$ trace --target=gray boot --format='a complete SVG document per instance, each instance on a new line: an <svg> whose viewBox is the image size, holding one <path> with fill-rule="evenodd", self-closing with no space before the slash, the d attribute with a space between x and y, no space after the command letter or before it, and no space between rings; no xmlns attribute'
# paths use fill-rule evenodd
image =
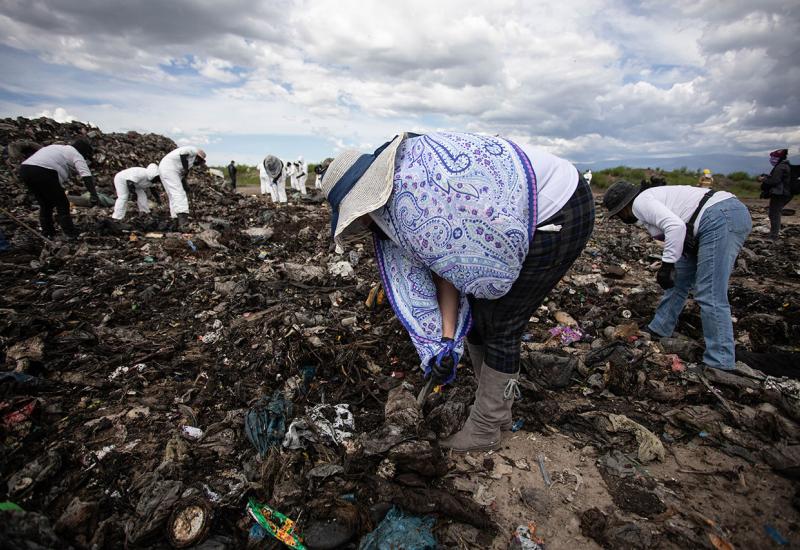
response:
<svg viewBox="0 0 800 550"><path fill-rule="evenodd" d="M518 374L507 374L498 372L484 364L481 369L476 394L475 402L471 409L469 417L460 431L440 443L443 448L448 448L457 453L462 453L472 451L485 451L497 449L500 444L501 426L506 416L510 416L510 411L514 397L518 391L517 384Z"/></svg>
<svg viewBox="0 0 800 550"><path fill-rule="evenodd" d="M467 341L467 346L468 352L473 368L474 374L477 381L480 377L480 373L484 358L484 346L472 344Z"/></svg>
<svg viewBox="0 0 800 550"><path fill-rule="evenodd" d="M479 380L485 354L485 350L483 346L472 344L467 341L467 348L472 365L476 380ZM502 431L510 431L513 425L511 410L509 406L507 413L504 417L500 427ZM472 408L470 407L470 413Z"/></svg>

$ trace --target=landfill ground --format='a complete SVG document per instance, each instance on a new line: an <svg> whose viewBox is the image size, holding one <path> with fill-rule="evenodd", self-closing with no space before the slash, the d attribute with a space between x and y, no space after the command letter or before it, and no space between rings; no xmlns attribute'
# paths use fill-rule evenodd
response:
<svg viewBox="0 0 800 550"><path fill-rule="evenodd" d="M233 193L202 173L190 175L192 224L185 234L172 231L164 208L139 217L132 202L125 224L108 224L109 208L74 207L73 216L84 232L79 241L46 243L0 212L0 225L13 247L0 255L0 437L0 502L14 502L22 511L0 511L0 548L167 548L191 542L195 548L280 548L282 544L258 529L246 506L251 498L297 520L296 530L312 548L380 548L373 532L393 505L412 516L431 516L432 533L441 548L537 548L533 542L513 540L518 525L532 526L547 548L770 548L800 543L800 385L794 380L800 336L800 225L792 215L778 244L766 241L766 201L747 200L755 224L730 283L730 297L738 348L746 365L790 377L769 376L742 366L735 374L697 369L703 346L698 305L689 301L675 337L656 342L638 330L650 319L661 292L654 280L660 248L645 232L599 216L593 237L581 257L531 321L523 342L522 395L513 408L514 429L496 452L448 456L436 442L457 430L468 412L475 384L467 356L454 384L431 396L420 411L414 401L422 383L415 350L376 286L379 280L369 238L357 241L338 255L329 238L329 209L319 195L290 195L290 204L277 207L249 188ZM175 146L163 137L96 132L103 161L94 163L102 191L113 196L110 177L124 164L147 165ZM27 139L47 144L87 131L82 125L6 119L0 122L0 146ZM0 167L0 195L5 209L18 220L38 228L37 213L14 176L14 159L10 155ZM191 522L178 521L187 503L196 514Z"/></svg>

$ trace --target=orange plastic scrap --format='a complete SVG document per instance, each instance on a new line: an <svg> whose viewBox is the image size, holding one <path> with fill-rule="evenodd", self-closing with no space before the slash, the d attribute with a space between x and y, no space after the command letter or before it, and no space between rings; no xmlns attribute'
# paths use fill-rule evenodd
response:
<svg viewBox="0 0 800 550"><path fill-rule="evenodd" d="M713 546L718 550L734 550L733 545L728 542L717 535L713 533L708 533L708 537Z"/></svg>

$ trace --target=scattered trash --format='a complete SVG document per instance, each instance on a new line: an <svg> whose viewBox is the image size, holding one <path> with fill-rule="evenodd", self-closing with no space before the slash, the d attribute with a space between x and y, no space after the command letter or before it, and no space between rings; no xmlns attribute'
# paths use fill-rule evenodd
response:
<svg viewBox="0 0 800 550"><path fill-rule="evenodd" d="M783 546L789 545L789 541L783 537L780 533L776 528L769 524L764 524L764 530L776 544Z"/></svg>
<svg viewBox="0 0 800 550"><path fill-rule="evenodd" d="M198 440L202 438L204 431L196 427L190 426L182 426L181 432L183 436L190 440Z"/></svg>
<svg viewBox="0 0 800 550"><path fill-rule="evenodd" d="M265 456L270 447L281 445L286 434L286 422L291 413L292 407L291 402L286 401L283 394L280 390L276 390L270 399L262 398L245 414L245 432L248 439L258 451L261 456Z"/></svg>
<svg viewBox="0 0 800 550"><path fill-rule="evenodd" d="M512 432L516 432L522 429L524 425L524 419L521 419L521 418L513 422L511 429Z"/></svg>
<svg viewBox="0 0 800 550"><path fill-rule="evenodd" d="M552 485L552 481L548 472L545 465L545 457L541 452L537 456L537 460L541 475L545 484L548 488Z"/></svg>
<svg viewBox="0 0 800 550"><path fill-rule="evenodd" d="M175 548L184 548L198 544L208 535L213 518L213 510L210 504L204 499L196 496L186 498L177 502L167 523L167 537L171 545Z"/></svg>
<svg viewBox="0 0 800 550"><path fill-rule="evenodd" d="M359 546L359 550L382 550L386 549L407 550L431 550L437 547L437 542L432 531L435 521L434 517L419 517L405 514L396 507L393 507L374 531L363 537Z"/></svg>
<svg viewBox="0 0 800 550"><path fill-rule="evenodd" d="M639 446L637 452L639 460L643 463L651 462L654 460L664 461L666 452L663 445L657 436L640 424L633 421L624 415L609 414L608 419L610 423L609 431L614 432L624 432L633 433Z"/></svg>
<svg viewBox="0 0 800 550"><path fill-rule="evenodd" d="M562 345L566 346L580 341L583 337L583 333L580 329L562 325L560 325L549 330L550 335Z"/></svg>
<svg viewBox="0 0 800 550"><path fill-rule="evenodd" d="M512 543L509 547L510 549L529 550L545 550L545 544L543 539L536 536L537 527L534 523L530 523L527 525L519 525L515 530Z"/></svg>
<svg viewBox="0 0 800 550"><path fill-rule="evenodd" d="M279 512L264 504L257 503L254 499L250 498L247 507L248 512L257 523L263 529L271 536L275 538L290 548L297 550L306 550L301 537L295 533L295 522Z"/></svg>

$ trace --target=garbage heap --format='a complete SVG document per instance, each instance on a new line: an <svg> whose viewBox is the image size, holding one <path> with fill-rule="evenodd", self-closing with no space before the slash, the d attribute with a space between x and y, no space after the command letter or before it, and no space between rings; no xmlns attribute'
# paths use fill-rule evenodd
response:
<svg viewBox="0 0 800 550"><path fill-rule="evenodd" d="M703 347L698 305L689 303L674 337L654 341L641 331L661 295L654 280L659 245L613 220L598 225L583 255L531 320L524 338L521 396L514 408L514 426L497 452L448 457L436 442L457 430L467 414L475 384L469 366L462 367L455 383L432 393L421 408L414 399L422 384L416 353L380 290L371 242L363 238L338 255L329 238L329 210L320 197L292 194L288 206L212 187L201 175L193 183L192 225L186 233L170 233L165 210L109 226L107 208L74 208L85 235L77 242L40 243L9 223L14 248L0 255L0 435L0 546L14 548L33 541L44 547L126 547L271 548L280 543L295 548L507 548L578 547L758 547L797 540L796 479L800 470L800 386L791 376L800 330L800 231L791 226L777 248L761 238L765 215L754 206L755 230L741 256L730 289L742 364L735 373L708 372L697 367ZM47 143L35 128L52 127L52 139L71 139L71 126L41 121L4 121L3 136L29 135ZM111 146L130 134L104 136L95 129L109 174L128 162ZM36 213L23 196L10 207L16 218L36 226ZM16 197L8 184L14 165L2 172L4 197ZM175 145L162 137L139 136L169 149ZM786 363L785 378L773 367Z"/></svg>

